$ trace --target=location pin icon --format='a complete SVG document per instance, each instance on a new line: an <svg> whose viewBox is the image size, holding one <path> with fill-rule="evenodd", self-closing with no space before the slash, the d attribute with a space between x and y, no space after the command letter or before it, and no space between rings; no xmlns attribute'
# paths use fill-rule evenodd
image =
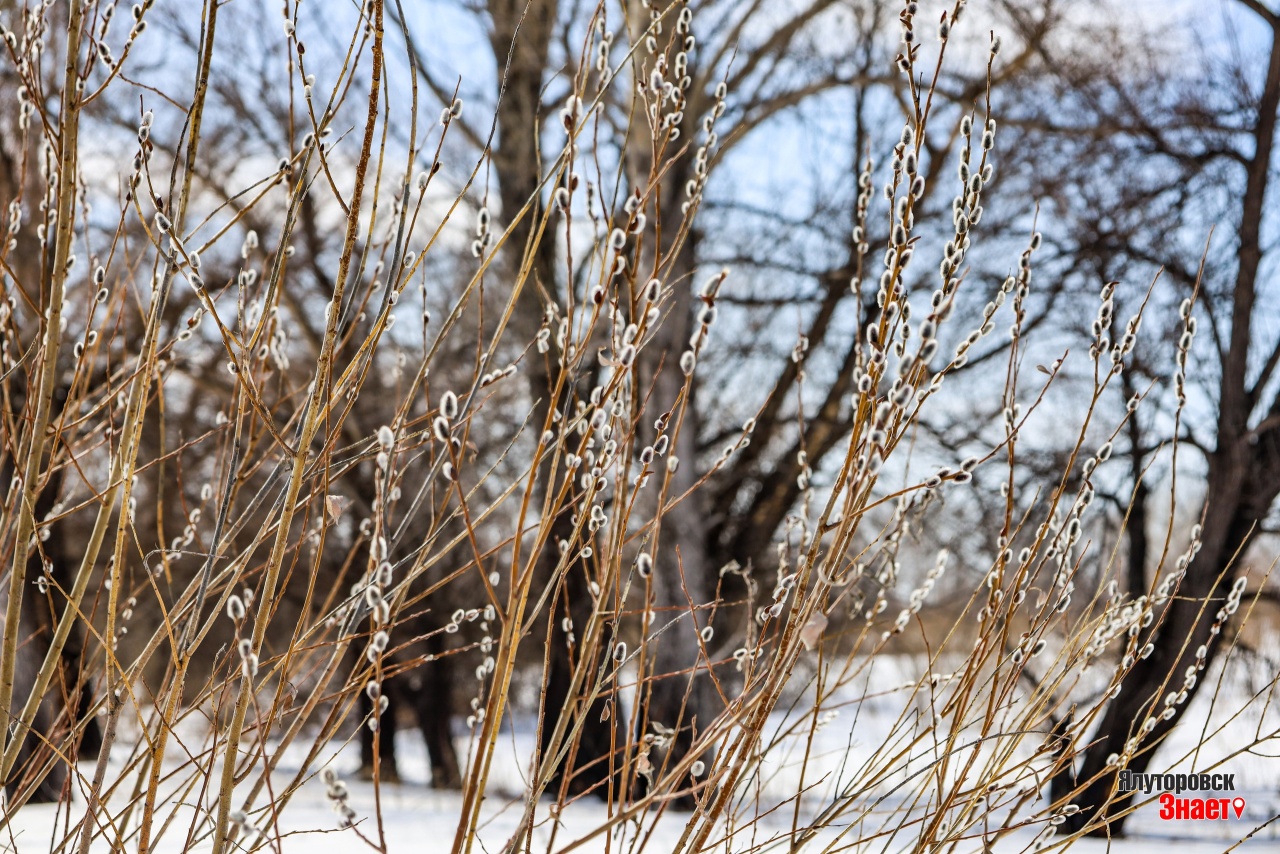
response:
<svg viewBox="0 0 1280 854"><path fill-rule="evenodd" d="M1237 819L1241 817L1246 803L1245 799L1242 797L1236 797L1231 803Z"/></svg>

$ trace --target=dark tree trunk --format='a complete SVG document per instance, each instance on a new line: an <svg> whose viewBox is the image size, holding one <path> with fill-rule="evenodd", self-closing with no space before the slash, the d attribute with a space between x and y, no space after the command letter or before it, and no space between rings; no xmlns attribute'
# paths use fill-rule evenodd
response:
<svg viewBox="0 0 1280 854"><path fill-rule="evenodd" d="M512 248L503 268L514 278L527 259L531 260L528 280L524 282L510 328L518 341L532 341L542 323L545 293L558 300L564 298L556 274L555 243L549 232L539 243L533 239L544 209L539 192L544 162L537 141L543 115L542 94L558 7L557 0L495 0L488 4L493 22L491 44L503 89L496 116L498 143L492 158L498 177L503 222L511 229L506 245ZM580 713L586 715L581 737L572 753L569 788L576 793L600 783L607 771L616 715L605 715L606 699L602 697ZM580 703L570 695L574 663L559 627L561 613L557 613L548 637L549 663L543 698L547 714L543 727L543 757L560 711L573 715ZM528 372L531 395L536 402L531 422L539 432L547 419L558 377L554 357L533 359ZM593 604L584 582L570 573L561 597L567 597L570 615L579 629L585 626ZM566 514L553 522L553 534L544 553L538 557L538 576L549 579L560 557L554 544L572 529ZM552 485L545 471L539 482L538 504ZM532 207L519 222L513 222L520 210L532 200ZM553 789L561 780L562 768L551 779ZM595 790L607 795L606 786Z"/></svg>
<svg viewBox="0 0 1280 854"><path fill-rule="evenodd" d="M1129 507L1127 508L1128 520L1125 531L1128 546L1127 567L1127 593L1131 599L1136 599L1147 592L1146 572L1150 548L1147 527L1150 490L1144 478L1145 455L1142 450L1143 436L1137 413L1131 413L1127 425L1130 448L1131 475L1134 485ZM1126 400L1132 398L1136 392L1130 371L1126 369L1121 373L1122 387Z"/></svg>
<svg viewBox="0 0 1280 854"><path fill-rule="evenodd" d="M460 789L462 784L462 777L452 734L452 687L454 666L451 657L439 655L444 651L444 645L439 634L433 634L428 641L428 647L437 658L422 668L422 683L415 692L413 699L417 722L424 738L431 767L431 787L437 789Z"/></svg>
<svg viewBox="0 0 1280 854"><path fill-rule="evenodd" d="M30 694L38 671L48 651L54 622L50 601L59 598L51 586L48 593L39 593L34 581L46 575L41 554L43 546L55 543L52 537L39 548L32 548L25 571L32 586L22 598L12 714L20 713ZM12 796L17 788L26 786L40 774L56 748L63 748L62 741L72 723L66 714L67 706L57 701L66 695L51 689L39 705L30 730L24 737L11 778L5 781L7 793ZM39 782L29 800L34 803L57 802L68 776L65 763L57 762ZM37 522L42 521L56 502L61 476L54 474L36 498L34 513ZM63 657L64 679L76 680L79 673L78 663L68 678L65 653ZM7 464L0 477L12 478L12 466Z"/></svg>
<svg viewBox="0 0 1280 854"><path fill-rule="evenodd" d="M426 643L429 651L436 658L411 672L398 674L383 681L382 692L388 699L388 708L381 714L376 741L380 777L383 781L400 782L400 776L394 739L399 728L398 715L409 710L422 734L431 768L431 787L437 789L459 789L462 783L461 770L452 736L454 664L451 657L441 655L446 647L439 633L430 635ZM361 777L372 779L375 753L375 734L361 723ZM361 691L359 702L361 721L366 720L372 711L372 701Z"/></svg>
<svg viewBox="0 0 1280 854"><path fill-rule="evenodd" d="M1187 690L1187 701L1174 706L1174 717L1164 720L1165 696L1183 690L1186 669L1197 664L1196 650L1203 644L1208 648L1200 674L1212 664L1224 645L1210 632L1232 583L1237 556L1243 554L1258 521L1257 507L1268 506L1277 493L1273 481L1264 488L1249 482L1242 457L1229 461L1221 453L1211 458L1209 499L1203 526L1201 550L1190 563L1179 590L1151 635L1139 639L1139 646L1150 640L1155 650L1148 658L1136 660L1116 697L1108 707L1077 771L1070 767L1052 781L1052 800L1070 798L1081 810L1068 818L1064 830L1076 831L1089 826L1091 835L1122 835L1127 815L1108 816L1112 809L1105 807L1115 790L1117 773L1123 768L1138 773L1147 771L1156 753L1144 747L1159 743L1174 727L1202 685L1202 678ZM1156 726L1124 762L1108 767L1107 760L1113 754L1124 757L1129 739L1136 737L1147 718L1156 718ZM1247 498L1243 501L1232 501L1232 494Z"/></svg>
<svg viewBox="0 0 1280 854"><path fill-rule="evenodd" d="M603 798L610 794L609 782L615 768L612 755L617 729L614 721L621 714L611 692L604 692L583 709L583 696L570 696L575 666L586 666L585 690L590 690L595 683L600 663L597 658L580 664L579 658L582 653L581 634L592 614L594 602L582 564L573 564L567 574L560 594L553 605L549 635L549 668L543 699L547 710L540 746L543 756L547 758L554 724L559 714L569 714L571 720L580 715L586 715L579 739L570 746L566 762L555 780L570 797L589 792ZM573 645L562 624L563 616L571 620L571 632L575 635ZM562 777L567 768L568 780Z"/></svg>
<svg viewBox="0 0 1280 854"><path fill-rule="evenodd" d="M650 685L646 713L638 718L642 727L647 720L678 730L665 754L670 762L682 760L688 753L698 730L705 729L719 711L717 699L700 653L699 630L710 622L710 614L703 609L712 601L712 556L709 552L708 525L703 492L696 487L701 475L698 465L699 420L695 402L691 399L687 404L682 425L668 452L681 460L666 492L668 498L687 494L681 504L663 516L659 530L652 585L653 626L659 630L675 619L678 623L651 640L654 680ZM673 310L659 333L664 343L652 356L664 358L655 380L653 397L659 408L674 407L686 381L678 366L681 351L694 329L693 295L698 283L687 282L695 272L692 239L677 258L670 280L676 283ZM692 795L676 799L673 805L688 810L696 806ZM665 193L671 208L678 210L674 192ZM683 187L682 180L669 183L669 188ZM683 161L671 167L678 177ZM697 781L686 779L681 787L693 786Z"/></svg>
<svg viewBox="0 0 1280 854"><path fill-rule="evenodd" d="M687 155L655 165L648 123L635 124L627 155L632 184L643 188L659 173L654 219L660 226L661 241L642 257L639 282L657 274L671 287L668 315L639 359L638 374L641 388L652 388L650 407L655 413L671 412L667 433L672 435L668 455L680 461L665 492L666 501L685 495L681 503L663 515L658 530L650 592L655 636L648 641L653 677L641 690L642 713L636 717L641 731L655 723L676 730L669 746L650 757L657 773L687 757L699 732L706 729L721 709L701 651L700 630L712 621L706 608L713 600L716 563L706 494L698 486L703 474L699 466L700 414L697 403L698 373L689 384L688 400L681 403L687 380L680 366L681 357L699 326L695 317L704 280L712 274L699 272L697 265L698 233L694 228L681 235L682 209L688 182L696 177L692 158ZM696 139L708 104L695 83L687 92L681 139ZM647 11L633 1L631 20L640 26L649 20ZM693 809L697 801L691 794L670 802L680 809ZM678 785L687 791L699 782L689 776ZM709 750L700 756L708 766L713 757ZM648 416L641 423L646 430L654 418ZM643 34L636 30L631 37L639 43ZM637 62L637 77L647 73ZM711 338L723 332L712 327ZM675 434L681 404L683 415Z"/></svg>
<svg viewBox="0 0 1280 854"><path fill-rule="evenodd" d="M1241 202L1236 274L1230 305L1231 324L1222 363L1219 391L1216 450L1209 457L1201 549L1189 566L1176 596L1148 639L1155 647L1149 658L1137 660L1102 719L1077 773L1069 767L1052 782L1054 800L1069 797L1081 810L1068 818L1065 830L1088 829L1094 835L1118 835L1123 831L1126 815L1111 816L1109 803L1120 767L1106 764L1112 754L1124 756L1127 743L1150 717L1158 721L1141 743L1158 744L1177 724L1203 680L1197 680L1184 703L1174 705L1172 718L1163 718L1164 696L1182 690L1186 669L1196 664L1198 647L1208 647L1201 670L1209 668L1224 645L1213 638L1212 630L1235 569L1280 491L1280 397L1267 407L1259 406L1266 382L1248 385L1253 339L1252 322L1262 255L1261 224L1271 169L1280 96L1280 39L1277 35L1277 19L1270 17L1270 54L1252 137L1255 147L1246 164L1246 182ZM1122 765L1133 772L1142 772L1150 765L1155 751L1139 750ZM1250 430L1251 419L1260 408L1263 416L1258 427Z"/></svg>
<svg viewBox="0 0 1280 854"><path fill-rule="evenodd" d="M373 779L375 771L375 755L377 759L377 775L383 782L399 782L400 778L396 759L395 740L398 727L396 719L400 700L398 688L394 685L397 680L384 680L382 688L390 703L378 718L378 729L376 733L365 724L373 712L373 703L363 690L359 695L359 705L361 725L361 767L360 776L365 779Z"/></svg>
<svg viewBox="0 0 1280 854"><path fill-rule="evenodd" d="M13 712L20 712L47 652L65 601L58 591L73 587L72 569L79 567L79 558L69 549L64 522L58 524L47 539L30 553L26 573L33 586L22 599L22 627ZM96 755L102 737L98 721L92 713L92 686L86 674L83 660L85 641L84 627L77 622L72 629L59 655L59 668L33 721L33 732L27 735L18 765L47 757L49 749L40 739L48 738L64 749L57 739L79 725L81 730L73 752L81 756ZM63 475L59 468L49 474L36 502L34 512L37 522L43 522L57 503L61 490ZM60 762L40 785L33 801L56 801L66 778L66 766ZM54 405L59 412L66 400L67 389L60 385L54 393ZM6 460L0 471L0 479L9 482L13 472L12 460ZM48 593L39 593L34 581L43 576L48 578ZM45 572L45 558L50 572Z"/></svg>

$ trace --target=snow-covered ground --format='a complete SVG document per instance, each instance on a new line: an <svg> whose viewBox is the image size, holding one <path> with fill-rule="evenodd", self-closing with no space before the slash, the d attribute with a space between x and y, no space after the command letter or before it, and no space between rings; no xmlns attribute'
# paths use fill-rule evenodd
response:
<svg viewBox="0 0 1280 854"><path fill-rule="evenodd" d="M1165 854L1171 846L1181 852L1280 851L1280 821L1267 823L1280 812L1280 711L1271 692L1240 683L1222 692L1215 708L1203 696L1159 754L1153 772L1204 770L1226 756L1218 770L1236 774L1237 795L1248 801L1242 818L1225 821L1177 822L1161 821L1155 802L1139 807L1130 819L1125 840L1078 840L1071 849L1088 854L1110 850L1127 854ZM397 742L402 783L380 785L381 825L376 818L374 786L354 779L359 757L354 745L336 745L326 760L346 780L362 834L377 841L381 833L389 852L450 851L462 808L458 793L431 791L425 746L416 732L403 732ZM846 708L819 732L804 780L814 790L801 805L800 822L820 808L839 779L847 782L869 755L891 737L902 703L891 696L863 703L856 716ZM266 850L309 854L343 854L367 847L351 830L340 830L321 781L313 777L287 804ZM499 851L522 816L523 767L533 747L532 726L518 725L503 732L477 837L476 851ZM762 770L755 801L745 807L739 827L766 811L755 827L712 849L718 851L785 850L794 815L792 804L768 814L767 809L794 794L801 781L796 751L785 750ZM839 827L819 834L804 850L845 850L862 852L914 850L915 831L869 841L864 837L908 814L889 783L879 795L885 799L838 838ZM563 851L607 821L604 804L590 799L567 807L554 822L547 803L540 805L538 826L528 851ZM22 808L0 835L0 851L39 852L54 849L69 818L65 806L33 805ZM674 848L688 816L670 811L659 819L626 826L612 840L600 835L571 850L586 852L669 852ZM209 850L208 842L184 848L194 809L186 807L153 850L165 852ZM1030 828L1001 838L996 851L1030 851L1037 834ZM874 674L878 684L891 684L919 665L905 658ZM286 754L272 787L282 787L291 779L301 757ZM974 837L953 850L982 852L982 842ZM84 802L78 797L71 808L71 824L83 817ZM467 756L467 738L459 732L459 755ZM130 835L122 850L137 850L137 839ZM787 719L779 712L771 723L780 728ZM1239 753L1250 742L1260 742L1252 751ZM104 840L93 851L112 850Z"/></svg>

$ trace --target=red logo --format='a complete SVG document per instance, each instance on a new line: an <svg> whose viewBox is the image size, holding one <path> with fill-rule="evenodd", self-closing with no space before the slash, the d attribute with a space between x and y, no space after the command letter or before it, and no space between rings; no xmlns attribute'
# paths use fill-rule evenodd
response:
<svg viewBox="0 0 1280 854"><path fill-rule="evenodd" d="M1234 813L1234 818L1238 819L1242 816L1246 803L1244 797L1226 798L1180 798L1170 793L1164 793L1158 799L1161 806L1159 817L1163 820L1229 820Z"/></svg>

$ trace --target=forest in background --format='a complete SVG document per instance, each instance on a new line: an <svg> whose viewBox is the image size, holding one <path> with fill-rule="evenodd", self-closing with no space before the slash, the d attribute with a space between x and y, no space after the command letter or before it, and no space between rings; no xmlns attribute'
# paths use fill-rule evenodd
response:
<svg viewBox="0 0 1280 854"><path fill-rule="evenodd" d="M0 476L10 484L0 523L4 602L0 752L7 827L27 803L57 804L56 850L283 847L280 819L301 787L322 785L343 827L383 851L382 790L400 779L397 730L421 733L433 788L460 792L451 850L475 851L497 748L508 732L532 730L503 850L521 851L570 804L606 805L579 841L551 836L548 851L611 837L638 851L654 827L679 827L670 850L800 848L1066 845L1083 836L1121 836L1138 803L1117 788L1118 771L1162 771L1186 759L1162 749L1189 708L1263 711L1232 751L1275 760L1273 508L1280 486L1280 325L1276 318L1275 129L1280 96L1280 11L1259 0L1229 0L1150 15L1104 0L885 4L852 0L371 2L35 3L0 2L0 281ZM819 731L857 726L864 707L884 742L846 773L806 775ZM371 803L356 807L335 751L356 741ZM917 671L889 693L867 679L886 661ZM799 773L792 793L764 785L773 762Z"/></svg>

